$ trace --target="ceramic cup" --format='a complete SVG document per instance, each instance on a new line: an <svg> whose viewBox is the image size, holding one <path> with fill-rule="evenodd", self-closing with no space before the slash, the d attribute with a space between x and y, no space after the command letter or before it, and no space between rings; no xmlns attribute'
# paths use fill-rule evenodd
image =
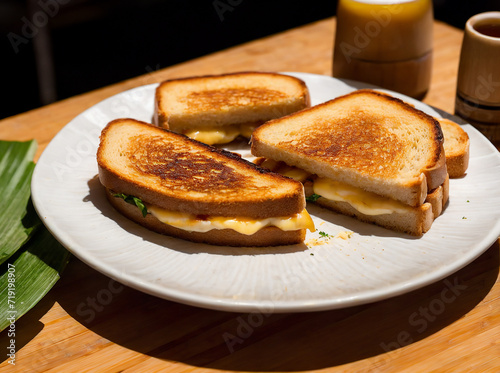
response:
<svg viewBox="0 0 500 373"><path fill-rule="evenodd" d="M478 129L496 145L500 145L500 12L486 12L471 17L466 24L460 58L455 106L455 114L466 120Z"/></svg>

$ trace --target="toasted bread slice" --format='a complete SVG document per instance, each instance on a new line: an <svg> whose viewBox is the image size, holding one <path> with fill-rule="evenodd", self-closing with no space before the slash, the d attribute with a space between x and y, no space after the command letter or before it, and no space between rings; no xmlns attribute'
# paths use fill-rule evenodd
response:
<svg viewBox="0 0 500 373"><path fill-rule="evenodd" d="M229 74L202 76L163 81L156 90L154 124L195 138L199 137L201 141L211 144L229 142L239 134L249 138L254 128L268 120L280 117L292 113L310 106L310 97L307 87L303 81L291 76L276 73L254 72L242 72ZM218 139L209 134L202 137L201 132L225 131Z"/></svg>
<svg viewBox="0 0 500 373"><path fill-rule="evenodd" d="M458 178L464 176L468 167L470 150L470 141L468 135L459 124L445 118L439 118L438 120L441 126L444 137L444 147L446 158L446 162L449 175L452 178Z"/></svg>
<svg viewBox="0 0 500 373"><path fill-rule="evenodd" d="M305 235L305 228L285 230L264 228L265 232L250 235L254 238L234 232L227 236L221 231L196 232L170 227L159 228L160 221L150 214L143 218L139 209L113 195L120 194L137 197L147 206L171 213L185 214L199 220L206 220L210 217L230 217L254 220L297 216L305 210L305 200L302 184L293 180L260 168L232 153L214 148L173 132L142 122L131 119L118 119L109 123L102 132L97 155L100 182L109 190L108 195L114 206L125 215L151 229L199 242L237 246L253 245L257 246L296 243L301 242Z"/></svg>
<svg viewBox="0 0 500 373"><path fill-rule="evenodd" d="M400 201L410 206L418 206L423 204L429 192L443 184L447 176L443 138L439 123L432 117L394 97L367 89L356 91L291 115L268 122L257 129L252 136L252 155L284 162L322 177L338 181L382 196Z"/></svg>

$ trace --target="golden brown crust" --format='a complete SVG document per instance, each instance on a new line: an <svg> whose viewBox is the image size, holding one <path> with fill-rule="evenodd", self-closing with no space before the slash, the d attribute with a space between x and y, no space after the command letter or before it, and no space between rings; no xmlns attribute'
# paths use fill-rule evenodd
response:
<svg viewBox="0 0 500 373"><path fill-rule="evenodd" d="M470 153L470 142L468 134L463 129L460 125L448 119L443 118L439 118L445 141L444 142L444 148L446 156L446 162L449 174L451 178L458 178L464 176L468 168Z"/></svg>
<svg viewBox="0 0 500 373"><path fill-rule="evenodd" d="M384 93L367 90L360 90L356 92L362 93L365 91L369 91L370 93L384 97L403 107L408 111L417 116L423 121L431 124L430 128L431 128L436 143L436 147L434 150L434 157L431 162L425 170L423 170L427 180L427 190L430 191L438 187L443 183L447 176L446 161L444 149L444 136L439 121L433 117L417 109L413 106L397 98Z"/></svg>
<svg viewBox="0 0 500 373"><path fill-rule="evenodd" d="M449 177L447 177L442 185L438 187L433 190L428 194L425 202L431 204L434 217L434 219L441 215L449 198Z"/></svg>
<svg viewBox="0 0 500 373"><path fill-rule="evenodd" d="M310 106L310 95L306 85L302 80L291 76L272 72L263 72L246 71L214 75L202 75L166 80L157 87L155 95L155 105L154 124L180 132L194 128L203 128L224 125L235 125L250 122L262 122L285 115Z"/></svg>
<svg viewBox="0 0 500 373"><path fill-rule="evenodd" d="M240 71L236 72L232 72L219 74L213 74L197 75L177 78L165 80L161 84L173 81L187 81L204 79L216 77L242 77L250 75L273 76L281 77L286 76L284 77L289 77L289 75L285 75L280 73L275 72L259 71ZM304 84L304 88L306 84L301 80L297 78L293 79L297 79Z"/></svg>
<svg viewBox="0 0 500 373"><path fill-rule="evenodd" d="M100 145L97 154L100 181L106 187L115 191L135 196L146 202L173 211L222 216L244 216L258 219L276 216L290 216L305 209L305 203L302 184L293 180L258 167L235 154L206 145L190 139L185 136L132 119L119 119L109 123L102 132Z"/></svg>
<svg viewBox="0 0 500 373"><path fill-rule="evenodd" d="M434 218L431 203L425 203L418 207L413 208L409 213L401 213L395 212L391 214L377 215L366 215L353 208L349 203L333 201L323 198L319 198L316 203L333 211L349 216L354 217L361 221L373 224L396 231L406 233L415 236L421 236L430 229Z"/></svg>
<svg viewBox="0 0 500 373"><path fill-rule="evenodd" d="M198 232L191 232L168 225L156 219L153 215L149 214L144 217L139 209L135 206L126 202L121 198L113 197L110 191L107 188L106 195L111 205L119 212L131 220L155 232L199 243L204 243L221 246L239 246L244 247L257 246L259 247L268 246L291 245L301 243L305 240L306 229L291 231L283 231L276 227L266 227L252 235L244 235L230 229L225 229L219 230L215 229L204 233Z"/></svg>

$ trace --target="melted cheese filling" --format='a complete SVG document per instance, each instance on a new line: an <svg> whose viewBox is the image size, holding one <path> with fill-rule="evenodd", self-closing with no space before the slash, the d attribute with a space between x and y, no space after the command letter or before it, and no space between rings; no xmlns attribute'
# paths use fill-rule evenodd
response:
<svg viewBox="0 0 500 373"><path fill-rule="evenodd" d="M184 213L171 211L151 205L147 205L148 212L162 222L180 229L192 232L207 232L213 229L231 229L246 235L251 235L263 228L269 226L274 226L284 231L291 231L303 229L308 229L313 233L315 230L315 226L309 214L305 209L300 213L287 217L274 217L263 219L254 219L242 217L222 217L214 216L198 217L195 215Z"/></svg>
<svg viewBox="0 0 500 373"><path fill-rule="evenodd" d="M327 199L335 201L348 202L353 208L366 215L377 215L390 214L396 212L404 213L410 208L402 203L392 199L386 198L371 192L326 178L317 178L313 184L313 192Z"/></svg>
<svg viewBox="0 0 500 373"><path fill-rule="evenodd" d="M239 129L231 127L232 128L227 128L204 130L194 130L185 132L184 134L189 137L193 139L204 143L210 145L227 143L233 141L240 133Z"/></svg>
<svg viewBox="0 0 500 373"><path fill-rule="evenodd" d="M208 128L184 131L184 134L191 138L209 145L229 143L230 142L240 135L247 138L251 137L252 133L261 123L242 123L244 124L226 126L214 128Z"/></svg>
<svg viewBox="0 0 500 373"><path fill-rule="evenodd" d="M353 208L366 215L379 215L395 213L396 212L403 213L407 212L410 208L401 202L372 193L356 187L326 178L319 177L313 181L313 192L323 198L335 201L349 203ZM308 172L301 169L268 159L262 162L261 166L268 168L285 176L290 177L298 181L303 182L313 175Z"/></svg>

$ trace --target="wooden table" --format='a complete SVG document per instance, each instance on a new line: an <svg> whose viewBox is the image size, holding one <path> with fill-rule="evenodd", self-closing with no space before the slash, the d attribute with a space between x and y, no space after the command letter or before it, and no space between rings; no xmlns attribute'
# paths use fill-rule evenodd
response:
<svg viewBox="0 0 500 373"><path fill-rule="evenodd" d="M74 258L53 290L31 311L17 322L16 366L9 366L5 360L0 367L0 372L119 372L256 371L287 371L320 370L332 372L500 372L500 316L499 241L471 264L444 280L408 294L371 304L338 310L311 313L262 315L229 313L202 309L155 298L116 283ZM109 96L134 87L174 77L245 70L298 71L331 75L334 18L322 21L154 72L147 72L142 76L72 98L0 121L0 139L19 140L36 139L40 146L37 157L60 129L79 113ZM435 22L435 58L431 88L424 102L452 113L462 32L444 24ZM4 360L8 339L4 332L0 337Z"/></svg>

